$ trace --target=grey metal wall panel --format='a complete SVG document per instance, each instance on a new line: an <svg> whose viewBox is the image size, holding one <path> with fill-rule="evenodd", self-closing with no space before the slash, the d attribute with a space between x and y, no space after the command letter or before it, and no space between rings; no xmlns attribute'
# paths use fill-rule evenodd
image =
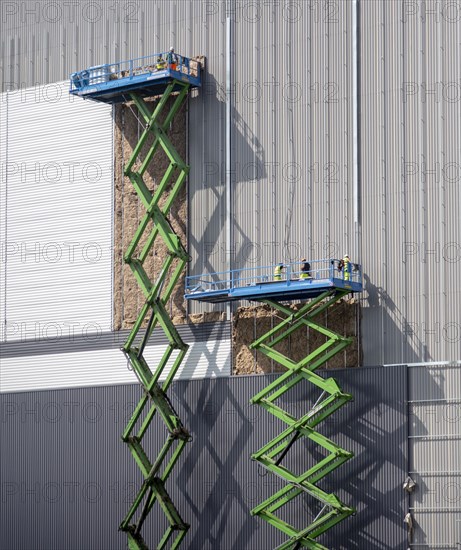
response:
<svg viewBox="0 0 461 550"><path fill-rule="evenodd" d="M236 26L236 56L235 79L240 95L237 102L234 132L235 154L237 164L234 191L234 242L236 250L236 265L266 265L280 260L295 261L304 255L319 257L345 253L345 247L353 245L348 234L351 209L350 192L352 153L350 96L351 80L351 3L337 3L329 11L319 4L281 2L261 7L259 25L243 17Z"/></svg>
<svg viewBox="0 0 461 550"><path fill-rule="evenodd" d="M177 50L208 57L204 89L189 100L190 179L189 241L192 258L190 273L222 270L230 259L238 268L306 255L314 258L341 255L346 251L365 268L367 286L363 301L364 364L449 360L459 357L460 328L458 317L460 293L456 291L460 249L460 198L458 153L460 148L459 46L461 42L457 3L432 1L359 2L361 224L354 225L352 193L353 163L353 2L295 1L247 3L214 1L202 2L169 0L122 2L41 3L30 1L6 3L3 9L1 52L4 87L54 82L66 78L71 71L97 63L135 57L174 45ZM232 18L233 37L232 68L233 241L227 251L225 228L225 134L226 14ZM215 308L191 303L191 312Z"/></svg>
<svg viewBox="0 0 461 550"><path fill-rule="evenodd" d="M7 268L5 259L6 253L6 244L8 239L7 224L7 187L4 183L6 178L6 161L8 154L8 141L7 137L8 121L8 105L6 101L0 101L0 180L2 183L0 186L0 248L1 252L0 273L0 340L2 343L5 339L6 317L6 274ZM4 95L0 94L0 98L4 99Z"/></svg>
<svg viewBox="0 0 461 550"><path fill-rule="evenodd" d="M421 546L456 549L460 542L459 519L461 498L460 481L461 472L459 458L461 451L461 363L453 364L414 365L409 367L409 472L416 486L410 497L410 510L415 522L414 545Z"/></svg>
<svg viewBox="0 0 461 550"><path fill-rule="evenodd" d="M141 392L139 387L127 386L0 395L2 460L0 466L2 549L91 550L95 548L125 548L126 540L116 529L141 480L133 460L118 438ZM281 542L284 537L266 523L250 516L249 510L281 485L277 478L259 475L257 465L249 459L250 454L282 429L280 423L263 410L249 405L249 398L272 380L274 376L252 376L203 381L175 382L171 400L194 437L178 467L179 477L171 478L168 488L191 528L185 542L185 549L237 549L266 550ZM405 539L403 527L404 497L401 485L406 469L405 442L405 368L391 369L355 369L335 371L335 377L345 390L354 394L355 400L336 414L321 431L355 453L355 457L330 477L324 487L337 491L346 502L357 507L357 515L337 526L332 534L321 541L332 549L402 549ZM316 397L305 388L297 388L283 405L301 414ZM312 512L308 498L293 509L291 519L302 524ZM289 459L288 467L301 466L307 454L301 447ZM148 521L147 539L150 544L156 534L153 529L161 520L154 515ZM164 435L164 429L153 425L149 446L155 447L155 435Z"/></svg>
<svg viewBox="0 0 461 550"><path fill-rule="evenodd" d="M459 359L460 326L459 321L459 296L455 280L458 269L460 228L458 212L460 203L459 184L459 167L457 151L459 147L459 66L454 60L459 51L460 29L456 13L444 2L379 2L361 0L362 159L363 239L363 261L367 274L367 293L363 302L364 310L363 337L365 362L388 363Z"/></svg>

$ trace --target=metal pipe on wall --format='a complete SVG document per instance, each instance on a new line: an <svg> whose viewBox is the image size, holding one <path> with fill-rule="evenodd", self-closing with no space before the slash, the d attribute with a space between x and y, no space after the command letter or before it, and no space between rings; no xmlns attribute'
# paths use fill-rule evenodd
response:
<svg viewBox="0 0 461 550"><path fill-rule="evenodd" d="M358 95L360 87L359 44L360 36L359 21L360 11L359 0L353 0L352 15L352 47L353 51L352 72L352 97L353 115L352 117L353 127L353 213L355 242L354 243L354 252L358 262L361 262L361 230L360 207L360 126L359 124L360 120L359 99Z"/></svg>

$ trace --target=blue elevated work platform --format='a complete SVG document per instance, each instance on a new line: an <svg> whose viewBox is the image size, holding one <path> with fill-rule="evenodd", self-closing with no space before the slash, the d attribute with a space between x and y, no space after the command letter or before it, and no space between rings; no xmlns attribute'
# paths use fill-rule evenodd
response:
<svg viewBox="0 0 461 550"><path fill-rule="evenodd" d="M348 290L353 293L362 291L362 273L361 266L357 264L350 264L348 269L338 269L339 260L335 259L309 260L310 268L309 272L301 271L304 262L284 264L280 280L275 280L276 265L235 270L218 273L197 275L186 277L186 299L214 303L242 300L256 300L271 299L279 301L288 301L315 298L329 289Z"/></svg>
<svg viewBox="0 0 461 550"><path fill-rule="evenodd" d="M197 59L188 58L170 51L121 62L96 66L74 73L70 77L70 93L77 96L107 103L117 103L129 101L131 98L129 94L133 92L144 97L150 97L163 94L169 84L177 82L179 91L181 87L179 83L188 83L192 87L201 87L201 62Z"/></svg>

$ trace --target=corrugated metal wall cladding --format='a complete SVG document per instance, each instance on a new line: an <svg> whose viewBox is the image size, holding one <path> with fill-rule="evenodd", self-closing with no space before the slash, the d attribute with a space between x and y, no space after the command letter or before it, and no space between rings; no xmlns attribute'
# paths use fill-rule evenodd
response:
<svg viewBox="0 0 461 550"><path fill-rule="evenodd" d="M460 494L459 478L460 474L459 461L461 450L461 363L456 364L441 364L411 365L408 369L409 397L408 413L409 449L409 472L416 486L410 497L410 508L416 525L413 542L418 545L423 543L439 548L456 549L460 533L456 520L459 514Z"/></svg>
<svg viewBox="0 0 461 550"><path fill-rule="evenodd" d="M410 395L410 400L415 401L423 400L452 399L457 399L461 397L461 365L459 362L452 364L432 364L421 366L414 366L409 369L410 385L411 392Z"/></svg>
<svg viewBox="0 0 461 550"><path fill-rule="evenodd" d="M235 156L240 165L236 180L233 209L236 222L234 240L239 265L266 265L281 259L296 260L306 254L315 257L341 253L348 242L344 238L348 215L346 209L352 154L352 143L349 135L350 109L351 33L346 31L352 5L343 3L337 5L340 11L337 21L330 25L313 10L304 10L295 24L289 20L282 4L265 8L264 15L274 14L265 25L241 21L236 26L236 56L249 62L237 64L235 79L243 95L236 105L235 138L236 147Z"/></svg>
<svg viewBox="0 0 461 550"><path fill-rule="evenodd" d="M7 175L7 166L6 162L8 147L8 106L4 95L0 94L0 342L4 342L5 323L6 317L5 313L6 301L6 264L5 259L7 248L7 187L5 183Z"/></svg>
<svg viewBox="0 0 461 550"><path fill-rule="evenodd" d="M2 266L7 278L7 295L4 309L7 318L4 339L10 341L62 336L70 326L82 334L110 330L112 323L112 236L113 210L113 126L111 106L95 104L78 99L69 100L68 83L64 82L2 95L2 104L8 106L8 175L2 182L2 188L8 195L7 229L8 253ZM51 87L54 95L47 94Z"/></svg>
<svg viewBox="0 0 461 550"><path fill-rule="evenodd" d="M446 438L441 435L433 435L433 439L429 436L416 440L410 442L410 451L412 459L411 466L414 471L443 472L446 477L446 482L456 482L459 474L459 454L461 451L461 435L458 430L457 436L447 436Z"/></svg>
<svg viewBox="0 0 461 550"><path fill-rule="evenodd" d="M119 349L129 336L129 330L105 333L99 330L96 334L91 333L83 334L68 327L67 331L60 335L47 334L37 333L36 338L25 341L2 343L1 358L63 353L71 353L77 351L84 351L108 349ZM231 339L230 322L218 322L216 323L200 323L196 325L178 325L176 328L182 339L187 342L201 342L209 340L227 340ZM168 340L163 330L156 328L148 341L150 345L166 345Z"/></svg>
<svg viewBox="0 0 461 550"><path fill-rule="evenodd" d="M455 518L452 517L449 523L450 527L448 530L443 529L445 522L443 517L450 508L455 509L459 506L459 495L456 495L458 487L455 478L451 482L447 480L443 472L433 472L435 473L415 474L411 474L417 485L414 502L415 510L426 510L426 515L429 508L436 508L438 507L447 509L444 514L440 514L440 521L439 525L427 530L421 529L429 536L439 533L449 533L455 524ZM452 538L453 542L457 540L456 537L446 537L445 540ZM433 536L433 543L437 539Z"/></svg>
<svg viewBox="0 0 461 550"><path fill-rule="evenodd" d="M0 393L31 391L62 388L82 387L137 382L135 374L131 371L124 355L118 348L89 350L83 345L79 350L68 353L43 353L39 355L2 357L2 365L0 381ZM188 352L176 375L176 379L206 378L230 375L231 343L230 339L211 340L191 342ZM144 356L153 369L159 362L167 347L166 345L147 345ZM162 375L162 381L166 378L178 352L173 352L170 360Z"/></svg>
<svg viewBox="0 0 461 550"><path fill-rule="evenodd" d="M2 535L0 549L7 550L123 548L127 540L117 529L141 481L137 466L120 440L120 435L131 412L142 394L139 386L124 386L0 395L0 410L6 413L2 426L2 460L0 464L0 477L9 483L1 510ZM268 412L249 404L249 399L275 377L254 376L174 383L170 396L173 405L193 437L167 487L185 520L192 525L183 546L192 549L232 549L265 550L283 542L284 536L267 523L250 515L250 508L283 486L276 477L258 475L258 465L249 459L251 454L280 431L281 427ZM336 414L333 421L323 425L329 436L340 445L355 452L355 458L342 466L326 485L358 510L357 514L337 526L321 542L331 548L384 549L403 547L406 537L403 521L405 495L399 488L405 475L405 449L404 416L405 375L402 369L353 369L334 372L345 391L354 393L356 400ZM299 387L293 391L287 404L298 412L317 399L315 395ZM290 520L305 525L311 500L307 495L292 511ZM146 540L158 541L156 529L161 520L156 506L145 524ZM154 422L144 440L149 448L165 438L164 426ZM65 525L67 529L56 529L56 524Z"/></svg>
<svg viewBox="0 0 461 550"><path fill-rule="evenodd" d="M457 550L459 546L459 542L461 533L457 524L459 524L459 512L451 512L445 509L440 516L440 521L435 522L432 513L428 511L419 511L415 513L415 520L421 529L416 532L414 536L413 543L416 547L431 548L442 548L445 550ZM438 534L440 528L440 535Z"/></svg>
<svg viewBox="0 0 461 550"><path fill-rule="evenodd" d="M458 100L460 29L445 4L435 1L409 3L360 0L360 98L361 227L354 227L352 214L353 144L353 2L231 3L229 12L223 2L140 1L136 3L69 6L53 15L33 1L22 2L5 14L3 54L7 75L19 82L54 82L74 70L97 63L147 54L173 44L178 51L208 56L204 88L190 97L190 194L189 243L192 256L191 273L225 269L230 258L238 266L262 264L306 254L315 258L348 252L364 264L368 289L363 300L364 362L370 364L453 359L459 357L459 338L447 337L445 333L457 327L461 293L457 289L460 188L458 167L460 104ZM234 105L232 130L234 238L230 250L226 250L225 219L225 135L226 15L231 15L234 35L232 98ZM193 303L191 312L222 308ZM362 252L357 246L362 234Z"/></svg>
<svg viewBox="0 0 461 550"><path fill-rule="evenodd" d="M411 404L409 418L411 425L409 429L412 436L423 439L427 436L437 436L441 434L449 436L461 436L460 424L461 416L461 395L457 398L440 398L440 401L436 399L419 403ZM458 376L457 382L460 382L461 376Z"/></svg>
<svg viewBox="0 0 461 550"><path fill-rule="evenodd" d="M459 218L449 217L450 208L460 203L459 186L447 202L447 167L457 166L455 149L459 140L459 102L447 97L448 83L459 82L459 65L449 61L459 49L459 28L438 2L414 2L409 10L409 4L393 2L381 3L365 0L361 3L362 93L362 159L364 171L363 193L364 237L363 263L367 266L370 291L369 302L377 305L375 311L364 309L364 342L379 342L378 346L364 350L366 361L390 363L406 361L451 360L459 358L459 323L455 309L459 309L459 295L454 278L458 263L448 253L458 250ZM372 192L377 182L381 182L381 193Z"/></svg>

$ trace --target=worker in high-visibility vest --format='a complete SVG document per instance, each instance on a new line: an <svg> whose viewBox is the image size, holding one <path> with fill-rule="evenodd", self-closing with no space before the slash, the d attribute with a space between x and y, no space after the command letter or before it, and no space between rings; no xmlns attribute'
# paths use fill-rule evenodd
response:
<svg viewBox="0 0 461 550"><path fill-rule="evenodd" d="M343 266L344 280L348 282L351 278L351 267L352 267L350 259L348 255L349 254L345 254L343 258Z"/></svg>
<svg viewBox="0 0 461 550"><path fill-rule="evenodd" d="M159 56L157 59L156 68L157 70L161 70L165 69L167 65L165 60L164 60L162 56Z"/></svg>
<svg viewBox="0 0 461 550"><path fill-rule="evenodd" d="M301 269L299 277L300 280L308 279L312 278L312 276L310 272L311 268L309 262L307 262L306 258L302 258L301 261L302 262Z"/></svg>
<svg viewBox="0 0 461 550"><path fill-rule="evenodd" d="M285 267L283 263L278 263L280 264L277 264L274 270L274 281L281 281L282 279L282 271Z"/></svg>

